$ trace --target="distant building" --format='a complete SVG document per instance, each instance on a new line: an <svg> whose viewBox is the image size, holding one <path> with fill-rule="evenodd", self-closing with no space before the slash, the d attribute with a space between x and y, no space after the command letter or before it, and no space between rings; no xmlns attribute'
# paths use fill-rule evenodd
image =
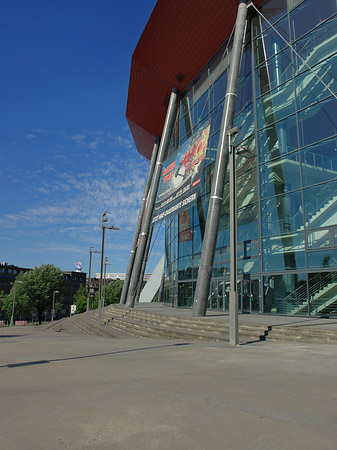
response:
<svg viewBox="0 0 337 450"><path fill-rule="evenodd" d="M6 294L9 294L12 287L12 285L18 275L22 274L32 269L28 268L25 268L17 266L12 264L8 264L7 262L0 262L0 291L2 291Z"/></svg>
<svg viewBox="0 0 337 450"><path fill-rule="evenodd" d="M64 300L63 301L66 312L66 314L70 313L70 305L74 303L74 296L80 287L81 286L86 286L86 272L68 271L63 271L65 282L66 287L65 288Z"/></svg>

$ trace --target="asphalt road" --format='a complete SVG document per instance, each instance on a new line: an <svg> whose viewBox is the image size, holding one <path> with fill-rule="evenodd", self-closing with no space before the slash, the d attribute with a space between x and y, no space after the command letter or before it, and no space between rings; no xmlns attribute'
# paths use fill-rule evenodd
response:
<svg viewBox="0 0 337 450"><path fill-rule="evenodd" d="M37 327L0 328L0 397L1 401L0 436L0 448L8 450L50 450L59 449L128 450L132 449L195 450L241 449L274 450L296 449L331 450L337 449L337 346L332 344L276 343L261 342L237 347L214 343L135 338L114 339L65 334L42 330Z"/></svg>

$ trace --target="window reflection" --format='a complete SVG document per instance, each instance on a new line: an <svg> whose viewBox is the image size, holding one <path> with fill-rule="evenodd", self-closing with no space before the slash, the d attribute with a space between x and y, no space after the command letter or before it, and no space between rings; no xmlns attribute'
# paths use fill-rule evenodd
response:
<svg viewBox="0 0 337 450"><path fill-rule="evenodd" d="M307 227L312 228L317 228L332 225L337 223L337 182L329 182L321 185L306 189L303 191L304 195L304 200L305 222Z"/></svg>
<svg viewBox="0 0 337 450"><path fill-rule="evenodd" d="M285 274L283 275L273 275L263 277L264 297L264 312L267 313L279 314L298 315L308 315L308 291L306 274Z"/></svg>
<svg viewBox="0 0 337 450"><path fill-rule="evenodd" d="M261 213L262 235L274 235L282 233L287 233L297 231L303 229L303 210L301 192L297 192L292 194L279 196L261 202Z"/></svg>
<svg viewBox="0 0 337 450"><path fill-rule="evenodd" d="M309 248L316 248L329 247L330 245L330 230L328 229L324 229L322 230L318 230L310 232L308 232L307 237L307 244Z"/></svg>
<svg viewBox="0 0 337 450"><path fill-rule="evenodd" d="M260 163L264 162L295 150L298 148L298 141L296 116L293 115L262 130L258 133L259 139L259 143Z"/></svg>
<svg viewBox="0 0 337 450"><path fill-rule="evenodd" d="M262 128L269 125L274 122L282 119L287 116L292 114L295 112L294 91L293 81L291 81L275 89L257 101L257 108L258 128Z"/></svg>
<svg viewBox="0 0 337 450"><path fill-rule="evenodd" d="M263 259L263 269L266 271L290 270L303 269L305 268L305 254L304 250L305 246L304 241L304 232L267 238L262 239Z"/></svg>
<svg viewBox="0 0 337 450"><path fill-rule="evenodd" d="M299 155L297 151L284 157L277 159L265 164L260 167L261 197L267 197L282 194L300 188L300 176Z"/></svg>
<svg viewBox="0 0 337 450"><path fill-rule="evenodd" d="M337 100L333 97L330 98L312 106L299 113L299 126L301 146L306 146L326 138L337 134Z"/></svg>
<svg viewBox="0 0 337 450"><path fill-rule="evenodd" d="M307 32L313 28L318 24L332 15L337 11L336 0L324 0L324 3L320 0L306 0L290 13L290 26L293 39L297 39Z"/></svg>
<svg viewBox="0 0 337 450"><path fill-rule="evenodd" d="M337 286L337 271L333 272L309 273L308 276L309 280L310 308L310 315L314 316L318 315L322 316L337 315L337 298L336 294Z"/></svg>
<svg viewBox="0 0 337 450"><path fill-rule="evenodd" d="M304 73L296 77L296 93L299 108L304 108L314 103L331 95L331 91L337 91L337 55L334 56L314 67L313 70L308 70ZM326 86L328 86L330 90L328 90ZM321 80L326 84L324 85ZM336 46L337 44L337 38L336 40Z"/></svg>
<svg viewBox="0 0 337 450"><path fill-rule="evenodd" d="M327 140L301 151L301 165L302 169L303 185L307 186L331 180L337 178L337 138L332 138L334 139Z"/></svg>

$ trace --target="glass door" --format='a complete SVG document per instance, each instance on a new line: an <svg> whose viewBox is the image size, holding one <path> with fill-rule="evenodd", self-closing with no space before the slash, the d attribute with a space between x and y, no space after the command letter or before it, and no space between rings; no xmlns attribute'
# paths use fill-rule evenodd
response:
<svg viewBox="0 0 337 450"><path fill-rule="evenodd" d="M251 280L251 306L252 312L261 312L260 303L260 280L258 279L255 279Z"/></svg>

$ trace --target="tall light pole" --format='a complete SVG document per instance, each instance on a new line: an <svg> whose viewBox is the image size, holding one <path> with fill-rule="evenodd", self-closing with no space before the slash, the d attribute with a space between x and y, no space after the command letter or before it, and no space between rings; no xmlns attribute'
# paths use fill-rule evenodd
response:
<svg viewBox="0 0 337 450"><path fill-rule="evenodd" d="M14 318L15 301L16 297L16 284L18 283L22 283L22 281L16 280L14 282L14 292L13 296L12 311L11 315L10 326L13 326Z"/></svg>
<svg viewBox="0 0 337 450"><path fill-rule="evenodd" d="M232 143L232 139L240 130L237 126L228 130L227 134L228 138L229 158L230 181L229 185L230 191L230 204L229 208L230 214L230 289L229 304L230 326L230 345L239 345L238 303L237 276L237 205L236 182L236 156L245 153L249 153L248 147L242 146L235 147Z"/></svg>
<svg viewBox="0 0 337 450"><path fill-rule="evenodd" d="M107 256L106 258L105 256L104 273L103 289L102 298L102 305L104 308L105 297L106 281L106 266L108 265L112 265L112 263L110 263L109 264Z"/></svg>
<svg viewBox="0 0 337 450"><path fill-rule="evenodd" d="M52 308L51 320L53 323L54 316L55 300L55 294L57 293L61 293L57 290L56 290L54 291L53 292Z"/></svg>
<svg viewBox="0 0 337 450"><path fill-rule="evenodd" d="M89 310L90 290L91 280L91 269L92 257L92 253L100 253L100 251L95 250L91 250L95 247L91 246L90 245L89 252L90 252L89 265L88 283L87 296L87 303L86 312L90 311Z"/></svg>
<svg viewBox="0 0 337 450"><path fill-rule="evenodd" d="M102 298L102 289L103 271L104 253L105 233L105 229L115 230L119 230L119 228L112 226L105 226L105 223L109 221L106 210L102 215L102 220L101 224L102 230L102 239L101 258L100 279L99 287L99 291L98 312L98 323L101 324L101 318Z"/></svg>

